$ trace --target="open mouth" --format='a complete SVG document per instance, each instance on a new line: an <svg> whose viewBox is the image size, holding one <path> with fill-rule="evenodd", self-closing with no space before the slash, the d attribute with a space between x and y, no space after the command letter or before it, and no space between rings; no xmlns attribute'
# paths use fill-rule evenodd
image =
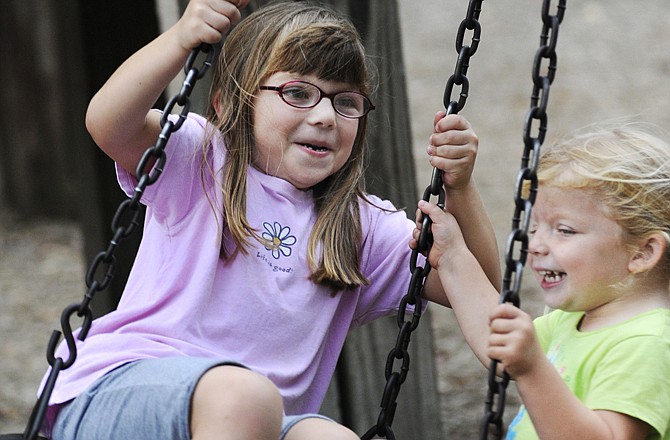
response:
<svg viewBox="0 0 670 440"><path fill-rule="evenodd" d="M543 270L538 272L542 277L544 282L549 283L557 283L561 281L566 277L566 273L562 272L552 271L547 270Z"/></svg>
<svg viewBox="0 0 670 440"><path fill-rule="evenodd" d="M316 152L324 152L329 150L325 147L317 145L305 143L303 143L299 144L306 148Z"/></svg>

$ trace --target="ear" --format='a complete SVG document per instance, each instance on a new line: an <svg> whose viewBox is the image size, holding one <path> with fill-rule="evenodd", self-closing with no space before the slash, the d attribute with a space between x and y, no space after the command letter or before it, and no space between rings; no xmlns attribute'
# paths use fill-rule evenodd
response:
<svg viewBox="0 0 670 440"><path fill-rule="evenodd" d="M211 103L214 108L218 118L220 119L221 117L221 104L220 102L221 92L220 90L216 90L213 95Z"/></svg>
<svg viewBox="0 0 670 440"><path fill-rule="evenodd" d="M668 243L665 237L662 233L652 233L641 240L638 248L629 261L628 268L631 273L641 273L653 269L666 253Z"/></svg>

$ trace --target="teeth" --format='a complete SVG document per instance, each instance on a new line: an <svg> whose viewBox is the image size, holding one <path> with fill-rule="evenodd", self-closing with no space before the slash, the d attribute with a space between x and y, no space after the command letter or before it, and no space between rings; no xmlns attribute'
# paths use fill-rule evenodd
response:
<svg viewBox="0 0 670 440"><path fill-rule="evenodd" d="M327 150L327 148L311 144L302 144L306 147L315 151L323 151Z"/></svg>
<svg viewBox="0 0 670 440"><path fill-rule="evenodd" d="M549 271L545 270L539 272L543 277L545 281L552 283L558 282L562 280L565 276L565 273L561 272Z"/></svg>

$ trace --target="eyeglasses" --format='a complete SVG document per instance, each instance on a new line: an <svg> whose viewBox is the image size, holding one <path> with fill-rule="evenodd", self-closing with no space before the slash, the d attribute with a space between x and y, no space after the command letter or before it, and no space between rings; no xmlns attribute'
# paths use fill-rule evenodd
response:
<svg viewBox="0 0 670 440"><path fill-rule="evenodd" d="M375 108L369 98L361 93L353 91L343 91L331 94L326 93L315 85L304 81L291 81L278 86L258 86L262 90L267 90L276 91L285 103L293 107L302 109L313 108L325 97L329 98L335 111L340 115L346 118L355 119L361 118Z"/></svg>

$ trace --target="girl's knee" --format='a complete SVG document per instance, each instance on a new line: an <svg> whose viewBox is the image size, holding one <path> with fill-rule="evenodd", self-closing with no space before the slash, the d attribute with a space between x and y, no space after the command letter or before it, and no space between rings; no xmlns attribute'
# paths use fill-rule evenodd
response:
<svg viewBox="0 0 670 440"><path fill-rule="evenodd" d="M219 399L226 394L236 397L244 396L257 398L253 400L269 401L268 403L281 405L281 397L277 388L269 379L262 375L251 370L245 368L229 365L225 365L212 368L203 375L196 386L196 392L210 394Z"/></svg>
<svg viewBox="0 0 670 440"><path fill-rule="evenodd" d="M260 438L278 438L281 427L283 411L282 399L278 390L270 380L263 376L250 370L234 366L219 366L207 371L201 378L196 386L192 399L191 427L194 438L198 432L207 432L214 429L218 431L225 430L229 427L239 432L247 430Z"/></svg>
<svg viewBox="0 0 670 440"><path fill-rule="evenodd" d="M285 437L285 440L312 440L317 438L324 440L360 440L359 436L347 427L325 419L317 418L307 418L295 424L288 432Z"/></svg>

